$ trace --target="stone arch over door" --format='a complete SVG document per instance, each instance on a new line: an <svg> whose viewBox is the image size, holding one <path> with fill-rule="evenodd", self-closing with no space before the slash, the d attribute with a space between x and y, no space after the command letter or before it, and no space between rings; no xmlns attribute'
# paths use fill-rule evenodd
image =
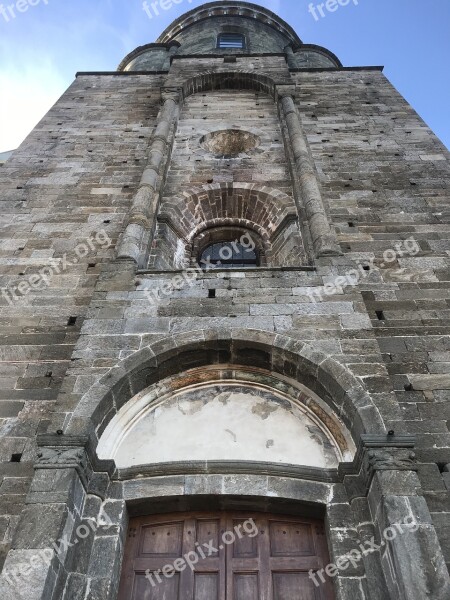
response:
<svg viewBox="0 0 450 600"><path fill-rule="evenodd" d="M105 375L83 396L68 422L66 430L68 434L79 433L81 428L86 435L90 435L96 447L99 438L113 417L130 399L161 379L199 367L210 365L249 366L284 375L304 385L318 395L345 424L357 445L362 433L382 434L387 431L380 413L360 380L345 367L332 358L303 342L286 336L255 330L219 329L221 330L194 331L178 336L169 336L145 347L122 361Z"/></svg>
<svg viewBox="0 0 450 600"><path fill-rule="evenodd" d="M299 266L305 262L306 257L299 225L299 220L294 200L282 191L258 184L238 183L210 184L186 190L176 197L167 199L162 203L157 220L157 227L150 264L156 268L181 268L189 265L196 236L209 228L228 226L240 227L257 233L263 242L268 266Z"/></svg>

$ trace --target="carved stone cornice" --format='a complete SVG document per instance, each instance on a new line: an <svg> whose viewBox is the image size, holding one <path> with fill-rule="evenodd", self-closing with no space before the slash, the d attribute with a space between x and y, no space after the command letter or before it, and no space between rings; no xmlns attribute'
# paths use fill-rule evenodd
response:
<svg viewBox="0 0 450 600"><path fill-rule="evenodd" d="M414 471L418 470L413 450L416 440L415 436L407 435L379 435L365 434L361 436L359 447L352 463L340 463L339 468L339 474L345 484L350 498L363 497L367 496L368 491L376 471Z"/></svg>
<svg viewBox="0 0 450 600"><path fill-rule="evenodd" d="M369 475L373 474L374 471L386 471L390 470L403 471L416 471L418 470L415 453L410 450L396 448L391 449L384 449L370 450L367 455L368 457L368 467Z"/></svg>
<svg viewBox="0 0 450 600"><path fill-rule="evenodd" d="M38 458L35 467L36 470L43 469L75 469L77 472L84 486L87 488L92 474L92 469L84 447L68 447L60 446L58 447L43 447L38 450Z"/></svg>
<svg viewBox="0 0 450 600"><path fill-rule="evenodd" d="M111 477L117 469L113 460L99 460L90 439L86 436L78 436L51 434L43 434L38 436L37 440L38 450L38 456L35 466L35 470L44 469L75 469L87 491L90 487L93 480L97 475L102 474Z"/></svg>

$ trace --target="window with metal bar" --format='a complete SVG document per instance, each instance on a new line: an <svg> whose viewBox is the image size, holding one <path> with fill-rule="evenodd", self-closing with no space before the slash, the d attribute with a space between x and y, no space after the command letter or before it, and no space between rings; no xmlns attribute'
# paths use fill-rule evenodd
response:
<svg viewBox="0 0 450 600"><path fill-rule="evenodd" d="M258 253L254 248L244 247L241 243L235 242L220 242L209 245L202 253L200 259L200 264L205 265L213 266L217 268L253 268L259 266Z"/></svg>
<svg viewBox="0 0 450 600"><path fill-rule="evenodd" d="M217 47L223 49L245 49L245 36L241 34L233 33L223 33L218 36L218 43Z"/></svg>

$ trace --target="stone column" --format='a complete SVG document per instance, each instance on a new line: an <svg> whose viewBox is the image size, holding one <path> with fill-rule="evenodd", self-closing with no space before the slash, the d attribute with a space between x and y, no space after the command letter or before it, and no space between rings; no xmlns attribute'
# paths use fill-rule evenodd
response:
<svg viewBox="0 0 450 600"><path fill-rule="evenodd" d="M378 529L383 568L391 600L445 600L450 598L450 581L444 558L427 504L421 493L414 453L411 448L395 447L395 441L382 447L382 442L374 440L372 435L365 441L366 451L365 467L368 478L368 500L372 517Z"/></svg>
<svg viewBox="0 0 450 600"><path fill-rule="evenodd" d="M22 514L12 542L12 547L7 556L3 571L0 577L0 599L5 600L46 600L59 597L58 591L64 587L67 576L66 563L71 550L75 530L80 520L82 508L84 504L88 474L90 470L83 446L64 446L41 448L38 453L39 458L25 508Z"/></svg>
<svg viewBox="0 0 450 600"><path fill-rule="evenodd" d="M306 212L315 253L317 257L341 254L334 232L331 227L326 213L313 162L309 151L307 139L292 95L289 93L281 96L282 110L287 126L301 190L303 204Z"/></svg>
<svg viewBox="0 0 450 600"><path fill-rule="evenodd" d="M291 68L295 68L296 66L294 53L293 48L291 44L289 44L289 45L285 47L286 56L287 56L288 67Z"/></svg>
<svg viewBox="0 0 450 600"><path fill-rule="evenodd" d="M155 219L161 188L161 180L170 159L169 138L173 122L178 121L180 93L179 91L162 91L163 105L158 115L156 127L149 153L149 157L137 191L132 201L126 228L119 245L117 256L121 259L131 259L139 264L143 251L143 245L148 237L148 233L152 231Z"/></svg>

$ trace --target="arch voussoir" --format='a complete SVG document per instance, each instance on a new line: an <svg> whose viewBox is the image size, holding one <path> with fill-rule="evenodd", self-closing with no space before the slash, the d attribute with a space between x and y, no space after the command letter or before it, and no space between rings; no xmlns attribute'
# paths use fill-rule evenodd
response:
<svg viewBox="0 0 450 600"><path fill-rule="evenodd" d="M310 344L288 336L260 330L246 330L221 328L216 330L201 330L187 332L176 337L169 335L139 350L110 371L84 395L73 414L71 423L79 425L80 419L93 422L98 437L109 421L125 403L151 385L170 376L208 365L227 364L231 366L245 366L276 373L295 380L310 389L323 399L345 423L356 441L362 433L379 433L385 431L384 422L370 395L365 389L362 382L344 366L331 357L313 348Z"/></svg>

